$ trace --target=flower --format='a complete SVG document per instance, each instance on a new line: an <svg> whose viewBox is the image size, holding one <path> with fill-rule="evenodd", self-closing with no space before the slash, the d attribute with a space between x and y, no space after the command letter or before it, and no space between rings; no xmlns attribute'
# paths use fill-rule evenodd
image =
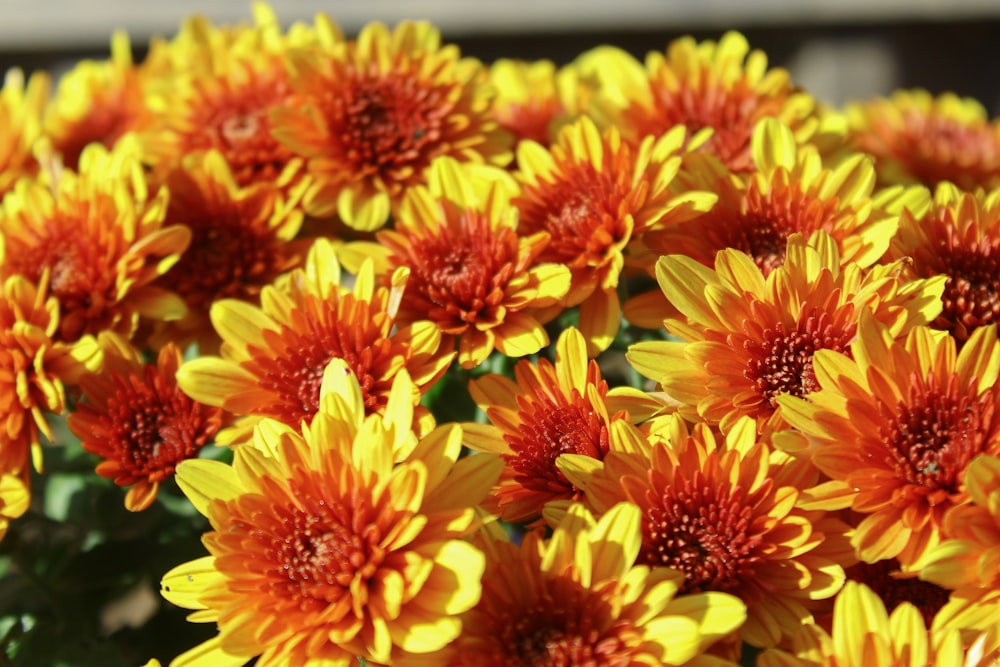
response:
<svg viewBox="0 0 1000 667"><path fill-rule="evenodd" d="M861 561L844 570L848 579L862 583L876 594L890 613L903 602L910 603L918 610L926 625L930 627L936 616L949 601L950 590L918 578L916 572L902 572L898 559L890 558L870 563Z"/></svg>
<svg viewBox="0 0 1000 667"><path fill-rule="evenodd" d="M740 416L753 416L762 432L773 432L783 425L777 398L785 393L801 397L819 388L812 358L819 349L846 350L855 337L858 318L864 312L872 312L899 334L936 316L943 279L908 281L901 276L901 264L876 266L865 272L855 263L844 265L833 237L820 230L807 240L801 233L788 236L784 263L766 276L749 255L729 248L716 254L714 271L684 254L661 257L655 269L661 290L686 319L667 319L666 330L683 340L639 342L630 347L626 357L641 374L660 383L665 392L682 403L681 411L693 420L704 419L727 431Z"/></svg>
<svg viewBox="0 0 1000 667"><path fill-rule="evenodd" d="M833 481L826 490L842 504L863 515L851 540L863 561L870 562L896 557L904 571L916 571L941 539L940 531L946 510L968 499L962 480L968 463L979 454L1000 452L1000 416L996 410L1000 391L1000 352L995 325L976 330L958 354L954 338L923 326L912 328L905 338L897 341L887 327L868 314L863 313L849 354L831 349L817 351L812 362L820 389L804 398L787 395L777 398L787 422L801 433L788 432L774 436L776 446L806 457Z"/></svg>
<svg viewBox="0 0 1000 667"><path fill-rule="evenodd" d="M399 311L399 322L432 321L449 340L459 340L459 361L463 368L477 367L495 348L509 357L519 357L537 352L550 342L536 311L558 305L570 286L570 269L538 260L549 240L549 234L541 231L521 238L516 231L517 210L510 202L510 195L500 170L466 170L458 161L446 157L435 160L430 169L427 186L415 186L408 190L393 230L381 230L376 237L385 249L389 270L408 269L411 275Z"/></svg>
<svg viewBox="0 0 1000 667"><path fill-rule="evenodd" d="M522 141L517 148L517 177L523 188L512 202L519 211L518 233L524 236L546 231L552 239L539 256L539 261L563 264L571 270L571 286L564 300L566 306L580 305L579 327L587 340L590 354L595 355L609 346L618 332L621 312L617 289L624 265L626 245L653 230L681 223L709 210L716 200L712 193L699 191L674 192L669 188L682 160L679 155L685 140L684 128L678 127L656 140L648 136L638 147L622 143L615 127L600 133L591 119L584 117L562 128L550 150L532 141Z"/></svg>
<svg viewBox="0 0 1000 667"><path fill-rule="evenodd" d="M156 285L179 295L186 302L187 314L183 319L159 325L154 341L154 348L163 340L171 340L182 345L192 340L198 341L202 354L217 348L218 339L209 319L211 305L224 297L258 302L262 288L304 261L307 242L293 241L302 224L302 213L293 206L294 202L282 202L279 191L273 184L259 183L243 187L238 185L230 168L220 153L210 149L187 161L188 167L173 170L165 180L171 198L165 216L167 225L183 225L191 230L191 243L174 266L156 281Z"/></svg>
<svg viewBox="0 0 1000 667"><path fill-rule="evenodd" d="M0 94L0 199L8 192L19 178L35 175L39 167L31 150L42 132L42 114L49 97L50 79L46 73L38 73L31 75L26 86L23 71L14 67L6 72Z"/></svg>
<svg viewBox="0 0 1000 667"><path fill-rule="evenodd" d="M816 476L795 462L789 463L758 438L752 419L743 417L723 440L702 422L689 431L678 417L671 415L667 441L638 441L631 451L612 451L597 465L576 454L563 454L557 463L569 480L584 490L587 502L601 513L624 499L636 504L642 512L642 545L637 562L679 570L685 575L678 589L683 593L718 591L735 595L747 605L747 619L738 632L743 641L758 647L775 646L803 623L811 622L816 601L833 597L844 581L843 569L834 559L843 525L819 513L796 509L801 484Z"/></svg>
<svg viewBox="0 0 1000 667"><path fill-rule="evenodd" d="M215 435L222 423L222 410L193 401L178 388L175 375L182 360L181 351L171 342L160 349L156 364L144 364L140 354L119 336L109 334L101 337L104 363L102 372L84 375L79 382L85 401L77 404L67 420L70 430L80 439L83 449L103 459L95 471L100 475L114 480L118 486L130 486L124 505L131 511L142 511L154 502L161 483L172 477L179 462L197 456L202 447Z"/></svg>
<svg viewBox="0 0 1000 667"><path fill-rule="evenodd" d="M638 419L649 411L650 403L643 392L624 387L610 390L596 361L588 361L585 339L576 328L567 328L557 340L555 364L542 357L535 364L528 360L519 361L514 367L515 382L500 374L486 374L470 381L469 393L489 419L490 424L464 424L465 444L474 450L500 455L507 464L493 493L500 519L517 523L538 518L547 502L554 500L578 500L583 495L556 467L556 460L562 453L573 453L601 459L611 450L624 448L621 431L613 425L620 420ZM637 417L630 417L627 407L633 407Z"/></svg>
<svg viewBox="0 0 1000 667"><path fill-rule="evenodd" d="M304 268L294 270L286 280L262 289L260 307L236 299L223 299L211 306L211 320L222 341L221 356L204 356L186 362L177 373L180 388L197 401L222 408L242 418L217 436L219 443L240 444L249 440L254 424L268 416L294 428L310 420L320 407L320 389L324 370L332 359L344 359L361 384L366 411L382 413L387 408L392 378L405 367L422 393L443 375L454 355L440 349L441 336L435 327L425 322L407 326L396 322L396 311L406 280L406 271L395 273L391 287L375 287L371 266L363 267L351 292L340 285L340 269L330 241L319 238L310 249ZM417 423L425 431L434 423L427 408L420 408ZM418 391L409 399L416 404L421 396Z"/></svg>
<svg viewBox="0 0 1000 667"><path fill-rule="evenodd" d="M943 309L932 325L950 332L961 345L976 328L1000 321L1000 191L967 193L945 182L936 189L932 206L914 211L904 209L900 218L900 229L891 246L889 258L911 258L908 264L913 275L920 277L944 275L946 280L942 297Z"/></svg>
<svg viewBox="0 0 1000 667"><path fill-rule="evenodd" d="M845 109L849 129L848 138L851 144L875 158L880 181L882 185L920 183L932 188L946 180L965 190L1000 187L1000 121L991 121L984 107L972 98L961 98L950 92L935 96L924 90L897 90L888 98L878 98L868 102L848 104Z"/></svg>
<svg viewBox="0 0 1000 667"><path fill-rule="evenodd" d="M505 58L497 59L490 67L489 76L496 92L493 102L493 114L499 127L509 132L514 136L516 144L523 140L528 139L547 147L551 141L553 124L568 113L562 93L570 82L566 74L570 69L559 69L551 60L541 60L530 62Z"/></svg>
<svg viewBox="0 0 1000 667"><path fill-rule="evenodd" d="M482 540L487 559L481 602L464 616L465 630L451 648L452 659L439 664L490 667L553 665L631 666L697 664L696 657L712 643L737 628L747 615L741 602L731 595L715 592L680 595L681 573L665 568L653 568L635 563L640 549L640 512L633 504L618 503L596 521L579 503L571 506L547 541L532 532L517 547L502 537Z"/></svg>
<svg viewBox="0 0 1000 667"><path fill-rule="evenodd" d="M602 127L617 126L627 141L637 143L649 134L658 137L677 125L685 125L692 142L717 157L734 173L748 173L754 169L751 151L751 135L758 121L766 117L774 117L791 127L800 143L836 131L836 119L824 116L813 98L792 84L786 69L768 68L766 55L758 50L751 51L745 38L737 32L726 32L718 42L707 41L698 43L689 36L672 41L664 53L648 53L644 68L640 63L616 58L609 62L611 73L607 74L590 110ZM710 131L710 135L699 134L704 130Z"/></svg>
<svg viewBox="0 0 1000 667"><path fill-rule="evenodd" d="M30 506L30 491L19 474L0 473L0 542L5 536L11 521L23 515Z"/></svg>
<svg viewBox="0 0 1000 667"><path fill-rule="evenodd" d="M297 50L289 55L294 73L290 83L299 100L270 113L274 137L308 161L308 172L315 181L303 201L308 214L322 218L337 214L344 223L357 230L370 231L381 227L409 187L423 182L424 173L434 157L446 154L458 160L502 166L511 160L510 136L498 128L491 114L492 93L480 62L461 58L455 45L441 46L439 32L425 22L401 22L391 33L383 24L371 23L362 29L357 39L325 49L319 58L312 49Z"/></svg>
<svg viewBox="0 0 1000 667"><path fill-rule="evenodd" d="M68 171L45 174L38 179L24 179L4 198L0 216L0 232L5 238L6 249L0 271L2 277L20 274L33 281L48 280L46 291L58 300L60 315L57 339L72 343L85 335L113 329L129 337L135 331L140 315L155 320L176 319L184 315L184 303L176 296L150 284L175 262L190 242L190 231L182 225L162 227L167 199L165 188L149 193L133 144L119 142L111 152L98 143L89 145L80 157L80 173Z"/></svg>
<svg viewBox="0 0 1000 667"><path fill-rule="evenodd" d="M479 602L485 559L481 552L462 538L475 527L476 505L499 472L499 460L474 456L460 460L461 430L453 424L426 435L398 465L398 446L412 434L412 410L406 401L396 401L387 415L367 415L360 385L342 360L334 360L327 371L321 409L312 423L299 432L272 420L265 420L255 432L253 443L237 449L232 467L210 460L188 460L178 466L177 482L213 527L202 539L210 555L176 567L163 577L163 594L171 602L197 611L193 620L217 623L220 635L178 657L172 664L240 664L258 655L258 666L302 664L312 661L348 666L359 657L385 665L409 654L424 654L439 650L462 632L461 614ZM404 369L395 377L393 391L404 397L418 391Z"/></svg>

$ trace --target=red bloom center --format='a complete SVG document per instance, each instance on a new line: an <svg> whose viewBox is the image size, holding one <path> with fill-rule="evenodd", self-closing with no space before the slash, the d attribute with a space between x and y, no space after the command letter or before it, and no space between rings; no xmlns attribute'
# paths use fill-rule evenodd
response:
<svg viewBox="0 0 1000 667"><path fill-rule="evenodd" d="M946 589L914 577L892 576L900 571L899 562L895 559L886 559L873 564L861 562L847 569L846 574L849 579L863 583L874 591L881 598L889 614L901 603L908 602L914 605L922 614L926 627L930 628L935 616L948 600L950 592Z"/></svg>
<svg viewBox="0 0 1000 667"><path fill-rule="evenodd" d="M966 341L974 329L1000 321L1000 238L985 238L979 241L968 242L950 222L945 228L944 240L933 249L928 248L919 255L920 261L927 260L925 272L944 273L947 277L943 297L943 311L934 324L939 327L951 331L959 342Z"/></svg>
<svg viewBox="0 0 1000 667"><path fill-rule="evenodd" d="M929 115L916 110L909 110L902 115L904 123L897 137L891 139L890 156L897 158L921 183L932 187L943 181L953 182L962 189L971 190L977 187L990 187L1000 171L1000 150L995 130L987 123L964 124L956 119L935 113Z"/></svg>
<svg viewBox="0 0 1000 667"><path fill-rule="evenodd" d="M532 140L544 146L548 146L550 142L549 126L554 119L565 112L562 104L555 98L530 98L522 103L498 104L495 110L495 115L500 127L512 133L517 140Z"/></svg>

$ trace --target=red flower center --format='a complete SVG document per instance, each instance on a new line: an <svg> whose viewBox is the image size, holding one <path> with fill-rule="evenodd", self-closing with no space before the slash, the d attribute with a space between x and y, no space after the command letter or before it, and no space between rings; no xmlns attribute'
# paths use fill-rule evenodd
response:
<svg viewBox="0 0 1000 667"><path fill-rule="evenodd" d="M935 248L936 257L931 264L947 276L943 299L943 310L935 324L952 332L959 342L964 342L976 328L1000 321L1000 238L984 239L971 245L959 238L957 231L950 224L947 231L947 241L939 248Z"/></svg>
<svg viewBox="0 0 1000 667"><path fill-rule="evenodd" d="M500 127L510 132L519 140L532 140L544 146L548 146L550 142L549 126L553 119L565 112L562 104L554 98L531 98L522 103L516 103L498 104L495 110L495 115Z"/></svg>
<svg viewBox="0 0 1000 667"><path fill-rule="evenodd" d="M997 177L1000 166L1000 154L995 129L984 123L966 125L953 118L937 114L929 115L911 109L903 115L904 124L897 139L893 139L891 148L892 156L900 160L920 182L932 187L943 181L954 182L958 187L970 191L977 187L990 187Z"/></svg>
<svg viewBox="0 0 1000 667"><path fill-rule="evenodd" d="M929 582L923 581L915 577L896 577L891 575L900 571L899 562L895 559L886 559L873 564L861 562L847 569L846 574L849 579L863 583L874 591L881 598L889 614L901 603L908 602L914 605L922 614L926 627L930 628L935 616L948 600L950 591Z"/></svg>

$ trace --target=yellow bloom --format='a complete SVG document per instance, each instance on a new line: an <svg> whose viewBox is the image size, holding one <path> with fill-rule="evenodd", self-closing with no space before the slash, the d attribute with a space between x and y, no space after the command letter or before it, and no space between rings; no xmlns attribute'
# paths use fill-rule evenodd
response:
<svg viewBox="0 0 1000 667"><path fill-rule="evenodd" d="M537 232L521 238L516 231L518 210L510 203L510 193L500 170L490 179L488 171L470 171L452 158L437 158L428 172L428 185L409 188L393 230L382 230L377 237L388 253L387 266L394 271L406 267L411 275L400 305L399 322L408 323L429 320L451 341L458 340L460 364L465 368L477 367L495 348L507 356L518 357L536 353L550 342L536 311L558 305L571 285L568 267L539 261L549 239L548 232Z"/></svg>
<svg viewBox="0 0 1000 667"><path fill-rule="evenodd" d="M32 149L42 130L42 115L49 96L50 81L46 73L33 74L25 86L24 73L18 69L11 69L6 73L0 93L0 198L10 190L19 178L36 174L39 167L32 153Z"/></svg>
<svg viewBox="0 0 1000 667"><path fill-rule="evenodd" d="M397 375L392 390L397 396L386 415L366 415L362 390L344 362L335 359L326 370L320 412L302 433L268 419L256 429L253 444L237 449L233 466L207 460L189 460L178 466L178 483L214 529L202 538L210 555L173 568L163 579L163 595L175 604L197 610L191 620L216 623L220 635L178 657L171 665L235 665L259 655L258 666L300 664L312 661L347 667L359 657L385 665L408 655L437 652L462 632L461 614L479 602L485 557L463 538L475 525L475 507L499 472L499 461L486 456L460 459L461 431L455 424L436 430L416 444L401 463L393 465L412 435L412 406L405 398L417 391L404 370Z"/></svg>
<svg viewBox="0 0 1000 667"><path fill-rule="evenodd" d="M30 491L20 475L3 472L0 476L0 541L5 536L10 522L24 514L30 505Z"/></svg>

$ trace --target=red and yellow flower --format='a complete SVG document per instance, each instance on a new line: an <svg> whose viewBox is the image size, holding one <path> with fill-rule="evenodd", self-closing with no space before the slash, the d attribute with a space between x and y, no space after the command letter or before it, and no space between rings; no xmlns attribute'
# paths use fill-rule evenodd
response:
<svg viewBox="0 0 1000 667"><path fill-rule="evenodd" d="M954 338L924 326L915 327L901 340L885 325L867 313L862 315L855 340L848 350L822 349L813 355L813 368L820 390L801 398L787 394L776 398L788 423L798 430L775 435L776 444L790 452L807 457L831 480L823 490L838 507L849 507L862 516L851 539L862 561L871 562L896 557L904 571L917 571L942 538L941 531L946 511L969 500L964 481L965 470L975 456L1000 453L1000 413L996 410L1000 391L1000 349L995 326L977 329L958 353Z"/></svg>
<svg viewBox="0 0 1000 667"><path fill-rule="evenodd" d="M232 466L209 460L190 460L178 465L177 482L213 527L202 539L210 555L173 568L163 579L163 594L170 602L195 610L192 620L217 624L218 636L178 657L172 665L240 665L257 656L258 666L318 663L348 665L360 657L377 664L402 664L407 657L438 651L462 633L462 614L479 603L485 560L483 553L463 538L476 526L476 505L500 472L497 458L471 456L460 460L461 430L455 425L442 427L422 439L399 463L399 446L412 437L412 406L399 400L385 416L367 414L360 387L344 361L334 360L325 376L334 385L324 392L320 411L303 432L268 419L255 431L253 443L238 449ZM395 376L393 391L404 397L417 391L404 369Z"/></svg>

